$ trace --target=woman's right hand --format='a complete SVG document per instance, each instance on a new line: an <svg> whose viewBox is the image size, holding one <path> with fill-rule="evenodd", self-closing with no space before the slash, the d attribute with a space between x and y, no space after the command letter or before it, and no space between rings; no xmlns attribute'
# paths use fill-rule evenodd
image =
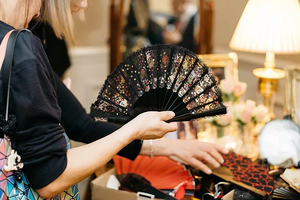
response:
<svg viewBox="0 0 300 200"><path fill-rule="evenodd" d="M175 115L175 113L171 111L166 111L160 112L150 111L141 114L125 125L128 129L132 131L134 139L139 139L143 140L150 139L155 139L162 138L166 133L176 131L177 129L177 124L176 122L168 123L164 122L166 121L173 118Z"/></svg>

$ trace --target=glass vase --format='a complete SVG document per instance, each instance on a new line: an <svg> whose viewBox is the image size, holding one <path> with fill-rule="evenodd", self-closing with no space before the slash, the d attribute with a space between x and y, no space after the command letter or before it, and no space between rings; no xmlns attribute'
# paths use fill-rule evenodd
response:
<svg viewBox="0 0 300 200"><path fill-rule="evenodd" d="M216 143L222 146L226 147L226 143L229 141L231 141L231 137L230 135L231 131L231 127L230 125L226 126L218 126L211 124L210 128L211 136L213 139L214 143Z"/></svg>
<svg viewBox="0 0 300 200"><path fill-rule="evenodd" d="M240 155L246 156L248 157L252 157L253 152L257 150L254 149L254 137L252 133L254 129L255 125L252 123L242 124L238 122L237 123L236 127L237 145L234 151L234 152Z"/></svg>

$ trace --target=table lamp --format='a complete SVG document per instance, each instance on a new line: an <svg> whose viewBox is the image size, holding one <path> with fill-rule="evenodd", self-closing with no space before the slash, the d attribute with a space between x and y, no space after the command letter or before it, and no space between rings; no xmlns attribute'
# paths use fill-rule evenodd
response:
<svg viewBox="0 0 300 200"><path fill-rule="evenodd" d="M262 94L264 101L264 105L268 108L271 113L272 109L272 100L278 89L278 80L284 78L285 74L283 70L275 69L275 54L287 54L300 53L300 8L298 0L249 0L245 8L234 33L229 46L234 50L258 53L266 53L264 68L253 69L253 73L259 80L259 90Z"/></svg>

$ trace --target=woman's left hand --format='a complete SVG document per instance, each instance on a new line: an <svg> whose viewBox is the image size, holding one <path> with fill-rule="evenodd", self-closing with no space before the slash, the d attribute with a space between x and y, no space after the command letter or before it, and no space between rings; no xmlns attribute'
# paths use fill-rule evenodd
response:
<svg viewBox="0 0 300 200"><path fill-rule="evenodd" d="M169 159L170 158L175 161L183 164L190 165L194 167L203 171L205 173L210 174L213 172L204 164L207 163L211 165L216 168L220 167L220 164L225 163L221 153L225 154L228 153L228 150L218 145L212 143L202 142L195 140L169 140L168 144L170 153Z"/></svg>
<svg viewBox="0 0 300 200"><path fill-rule="evenodd" d="M211 169L204 163L206 163L216 168L220 166L224 161L224 160L221 154L227 154L228 150L218 145L211 143L203 142L196 140L188 140L170 139L165 138L153 141L153 145L152 145L154 156L167 156L174 161L179 162L186 165L190 165L208 174L212 173ZM143 155L149 155L150 150L150 146L148 141L144 141L140 154Z"/></svg>

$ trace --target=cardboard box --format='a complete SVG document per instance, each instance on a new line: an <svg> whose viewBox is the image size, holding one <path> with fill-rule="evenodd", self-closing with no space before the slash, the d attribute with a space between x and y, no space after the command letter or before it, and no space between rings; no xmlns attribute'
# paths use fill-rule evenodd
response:
<svg viewBox="0 0 300 200"><path fill-rule="evenodd" d="M116 172L115 168L112 168L105 173L101 175L91 182L91 192L92 200L137 200L137 194L135 193L125 191L121 190L116 190L105 187L110 175L115 175L116 177Z"/></svg>
<svg viewBox="0 0 300 200"><path fill-rule="evenodd" d="M234 190L231 191L222 198L222 200L234 200Z"/></svg>
<svg viewBox="0 0 300 200"><path fill-rule="evenodd" d="M137 200L138 198L136 193L126 192L128 191L116 190L105 187L108 180L110 175L115 175L116 177L116 171L114 167L103 174L101 175L91 182L91 192L92 200ZM222 198L224 200L234 200L232 191ZM143 198L146 199L148 198ZM154 199L157 200L159 199Z"/></svg>

